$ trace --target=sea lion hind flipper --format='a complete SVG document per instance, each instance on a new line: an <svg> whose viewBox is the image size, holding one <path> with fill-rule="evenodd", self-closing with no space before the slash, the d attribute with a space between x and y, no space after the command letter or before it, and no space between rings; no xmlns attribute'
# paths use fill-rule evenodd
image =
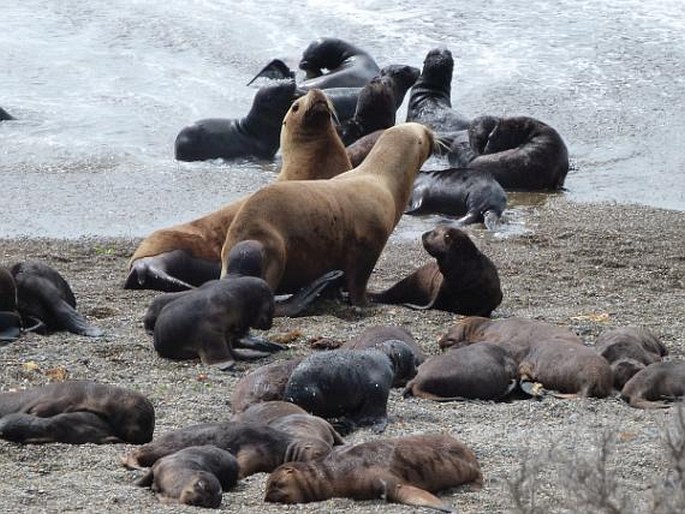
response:
<svg viewBox="0 0 685 514"><path fill-rule="evenodd" d="M233 353L236 359L241 360L254 360L264 358L270 356L272 352L239 348L241 349L233 349Z"/></svg>
<svg viewBox="0 0 685 514"><path fill-rule="evenodd" d="M64 328L70 332L91 337L101 337L104 333L101 329L90 324L82 314L78 313L68 302L61 300L55 307L55 314L63 328Z"/></svg>
<svg viewBox="0 0 685 514"><path fill-rule="evenodd" d="M295 79L295 74L281 59L273 59L258 72L246 85L249 86L259 78L263 78L275 80L284 79Z"/></svg>
<svg viewBox="0 0 685 514"><path fill-rule="evenodd" d="M124 289L150 289L168 292L177 292L195 288L193 286L167 273L167 272L140 259L133 263L130 269L126 280L124 284Z"/></svg>
<svg viewBox="0 0 685 514"><path fill-rule="evenodd" d="M298 317L324 290L342 283L344 272L340 270L334 270L326 273L298 291L298 292L286 299L277 301L274 316L279 317L287 316L290 317Z"/></svg>
<svg viewBox="0 0 685 514"><path fill-rule="evenodd" d="M151 467L145 474L134 482L134 484L140 487L147 487L151 486L153 482L154 473Z"/></svg>
<svg viewBox="0 0 685 514"><path fill-rule="evenodd" d="M4 311L0 313L0 345L14 341L20 337L21 333L21 318L16 312Z"/></svg>
<svg viewBox="0 0 685 514"><path fill-rule="evenodd" d="M425 490L408 484L398 483L393 484L387 484L386 495L387 501L418 507L425 507L448 513L456 513L456 510L443 502L440 498Z"/></svg>
<svg viewBox="0 0 685 514"><path fill-rule="evenodd" d="M251 335L246 335L239 340L234 346L254 350L272 353L287 350L287 346L277 343L272 342L264 338Z"/></svg>
<svg viewBox="0 0 685 514"><path fill-rule="evenodd" d="M500 223L500 217L494 210L488 210L483 213L483 222L485 226L488 230L492 231L496 230Z"/></svg>

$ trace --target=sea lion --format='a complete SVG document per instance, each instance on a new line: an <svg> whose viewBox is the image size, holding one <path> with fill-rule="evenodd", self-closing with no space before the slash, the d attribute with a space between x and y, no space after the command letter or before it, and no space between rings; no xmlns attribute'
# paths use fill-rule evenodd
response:
<svg viewBox="0 0 685 514"><path fill-rule="evenodd" d="M302 360L300 357L295 359L281 360L257 368L243 376L234 387L230 402L234 413L241 413L254 404L276 400L283 400L287 382L292 372Z"/></svg>
<svg viewBox="0 0 685 514"><path fill-rule="evenodd" d="M451 86L454 62L451 52L447 48L441 47L430 50L425 57L421 74L416 82L411 88L406 120L422 123L441 135L469 129L470 120L452 108L451 99Z"/></svg>
<svg viewBox="0 0 685 514"><path fill-rule="evenodd" d="M187 359L199 356L203 363L215 366L222 370L229 370L234 366L236 358L251 358L268 356L266 353L252 352L235 348L237 341L246 334L251 327L265 330L271 328L274 309L274 297L269 287L263 280L256 277L232 277L212 282L172 301L162 308L155 324L154 333L154 347L161 357L175 359Z"/></svg>
<svg viewBox="0 0 685 514"><path fill-rule="evenodd" d="M64 442L75 444L90 442L102 443L123 442L142 444L151 441L155 422L155 414L153 405L141 394L115 386L86 381L65 381L21 391L0 393L0 430L16 441L29 443Z"/></svg>
<svg viewBox="0 0 685 514"><path fill-rule="evenodd" d="M370 298L376 303L401 304L420 309L438 309L459 314L488 316L501 303L502 295L499 278L496 267L488 257L481 253L466 233L451 225L439 225L434 229L423 234L422 239L425 250L437 260L426 264L385 291L370 294Z"/></svg>
<svg viewBox="0 0 685 514"><path fill-rule="evenodd" d="M595 341L595 350L610 363L613 372L615 389L621 390L627 381L636 373L650 364L661 361L663 356L667 355L668 351L665 347L651 331L642 327L621 327L602 332Z"/></svg>
<svg viewBox="0 0 685 514"><path fill-rule="evenodd" d="M238 463L235 457L227 451L211 445L205 445L185 448L164 457L155 462L149 470L135 483L142 487L150 487L160 501L165 504L171 504L176 503L211 508L218 508L222 500L222 491L228 490L237 483L238 475Z"/></svg>
<svg viewBox="0 0 685 514"><path fill-rule="evenodd" d="M48 332L64 330L78 334L97 338L103 334L102 330L89 324L85 317L76 311L76 302L74 294L66 280L53 268L43 263L30 261L15 264L10 270L15 282L17 290L17 306L25 326L35 324L35 320L40 320Z"/></svg>
<svg viewBox="0 0 685 514"><path fill-rule="evenodd" d="M17 296L16 285L13 277L9 270L4 267L0 266L0 345L9 342L13 341L20 337L22 329L22 322L21 317L17 309Z"/></svg>
<svg viewBox="0 0 685 514"><path fill-rule="evenodd" d="M286 385L284 400L297 404L309 412L325 419L334 420L332 424L338 431L345 434L361 426L371 426L374 431L382 432L387 425L387 401L390 389L395 381L395 370L392 362L388 355L379 349L366 350L336 350L311 354L302 361L293 371Z"/></svg>
<svg viewBox="0 0 685 514"><path fill-rule="evenodd" d="M416 342L411 333L403 327L390 325L375 325L367 328L354 338L342 345L341 349L363 349L374 348L387 341L392 340L397 340L402 341L410 347L414 355L416 367L426 360L425 354L422 349Z"/></svg>
<svg viewBox="0 0 685 514"><path fill-rule="evenodd" d="M672 360L663 362L656 362L647 366L628 380L621 391L621 398L629 403L632 407L645 409L654 408L664 408L669 406L667 402L682 398L685 394L685 360Z"/></svg>
<svg viewBox="0 0 685 514"><path fill-rule="evenodd" d="M184 290L218 277L221 269L221 251L227 231L235 215L248 197L244 197L209 214L190 222L158 230L143 240L129 261L129 273L124 287L130 289L148 288L169 291ZM284 118L281 133L282 166L276 181L297 180L328 179L352 168L335 128L332 117L333 109L322 91L314 90L293 103Z"/></svg>
<svg viewBox="0 0 685 514"><path fill-rule="evenodd" d="M439 214L460 217L455 223L462 225L474 223L484 223L488 229L492 230L497 227L500 218L507 205L507 196L503 188L488 171L465 168L450 168L441 170L422 171L416 176L409 204L404 213L412 215Z"/></svg>
<svg viewBox="0 0 685 514"><path fill-rule="evenodd" d="M290 463L279 467L268 477L264 501L280 503L303 503L324 500L335 497L346 497L360 500L377 499L420 507L428 507L447 512L456 512L432 493L468 483L481 487L483 478L475 454L462 443L450 436L428 434L373 441L349 446L339 447L322 459L307 463Z"/></svg>
<svg viewBox="0 0 685 514"><path fill-rule="evenodd" d="M243 410L234 413L230 420L234 422L241 422L268 425L272 422L280 418L294 414L307 414L307 412L299 406L292 403L279 400L269 400L252 404Z"/></svg>
<svg viewBox="0 0 685 514"><path fill-rule="evenodd" d="M315 438L297 438L285 432L267 426L238 422L204 423L169 432L150 443L137 448L122 458L124 465L131 468L149 467L161 458L184 448L210 444L230 452L237 458L240 479L258 472L270 472L282 463L297 460L309 460L321 457L329 452L331 448L324 442Z"/></svg>
<svg viewBox="0 0 685 514"><path fill-rule="evenodd" d="M182 161L196 161L221 158L226 159L241 157L255 157L263 159L272 159L279 147L279 136L283 119L295 97L296 87L294 79L285 82L267 86L260 89L255 96L251 109L245 117L238 119L211 118L200 120L180 131L175 140L175 159Z"/></svg>
<svg viewBox="0 0 685 514"><path fill-rule="evenodd" d="M413 396L439 401L445 401L465 399L500 400L512 391L516 383L517 367L515 362L504 348L489 342L481 342L477 344L448 350L444 354L432 357L419 366L417 375L407 385L403 393L404 397Z"/></svg>
<svg viewBox="0 0 685 514"><path fill-rule="evenodd" d="M241 241L253 239L263 243L265 255L265 272L263 277L277 294L295 292L330 270L342 270L351 302L355 305L365 304L366 285L375 264L389 236L401 217L410 193L412 183L419 168L431 153L433 145L432 131L417 123L405 123L386 130L363 163L358 167L329 180L279 182L265 186L247 200L236 216L228 231L222 252L222 275L226 273L226 257L233 246Z"/></svg>
<svg viewBox="0 0 685 514"><path fill-rule="evenodd" d="M345 148L347 155L353 167L359 166L370 152L373 147L385 130L377 130L360 138Z"/></svg>
<svg viewBox="0 0 685 514"><path fill-rule="evenodd" d="M4 121L13 120L16 119L6 111L6 110L1 107L0 108L0 121Z"/></svg>
<svg viewBox="0 0 685 514"><path fill-rule="evenodd" d="M489 172L505 190L535 191L540 190L562 190L569 167L568 150L563 140L555 129L536 119L524 116L505 118L490 116L483 116L473 120L469 128L469 146L465 151L463 145L458 145L452 148L448 157L452 166L465 166Z"/></svg>

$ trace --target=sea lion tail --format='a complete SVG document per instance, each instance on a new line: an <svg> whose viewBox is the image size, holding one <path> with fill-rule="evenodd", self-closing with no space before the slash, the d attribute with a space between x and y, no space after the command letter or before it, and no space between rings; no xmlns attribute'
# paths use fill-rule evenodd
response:
<svg viewBox="0 0 685 514"><path fill-rule="evenodd" d="M297 317L317 298L319 294L330 287L340 284L344 274L342 270L333 270L323 275L290 297L285 300L277 301L276 304L274 316L280 316Z"/></svg>
<svg viewBox="0 0 685 514"><path fill-rule="evenodd" d="M287 79L295 79L295 74L281 59L273 59L256 74L246 85L250 85L259 78L265 78L274 80Z"/></svg>

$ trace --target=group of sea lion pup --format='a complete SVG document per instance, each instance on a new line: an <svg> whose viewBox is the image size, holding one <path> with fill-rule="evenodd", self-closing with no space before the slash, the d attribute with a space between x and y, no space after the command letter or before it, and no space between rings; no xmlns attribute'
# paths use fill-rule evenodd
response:
<svg viewBox="0 0 685 514"><path fill-rule="evenodd" d="M218 508L222 492L250 473L269 472L265 500L286 503L316 501L338 496L360 499L384 498L396 502L451 511L434 493L463 484L482 485L483 477L474 452L449 435L426 434L345 446L341 435L365 425L380 433L386 425L389 389L404 386L404 394L441 401L468 399L500 400L512 394L606 397L615 386L632 406L649 408L685 394L685 365L678 361L660 362L667 351L651 332L629 326L602 334L591 349L569 330L540 322L518 319L491 320L487 318L503 299L497 269L458 226L480 220L493 227L503 210L504 189L560 189L569 166L564 142L551 127L530 118L499 119L489 116L470 121L451 108L452 57L446 48L429 51L422 71L395 65L380 69L367 53L344 41L325 37L306 48L300 66L309 77L296 88L292 73L280 60L269 64L259 76L285 81L260 89L250 114L243 120L205 120L180 132L176 146L177 159L228 157L239 155L274 156L273 119L279 127L282 167L275 183L199 219L155 232L143 241L131 259L126 287L168 290L152 302L144 320L159 355L174 359L199 358L207 364L230 370L236 359L263 358L283 346L248 335L250 328L269 329L274 315L300 315L325 288L342 288L353 305L364 305L368 295L373 301L444 310L465 315L439 342L444 354L427 359L409 332L398 327L372 327L339 349L270 364L245 375L234 388L232 421L191 426L165 434L153 441L154 406L140 394L93 382L68 381L26 391L0 394L0 437L22 443L63 442L126 442L143 445L122 458L125 466L150 468L137 484L151 487L162 501ZM367 293L367 283L378 257L403 213L451 212L444 205L464 203L459 222L440 225L423 235L423 247L435 259L384 292ZM0 333L14 339L23 326L15 276L0 269L1 301ZM49 327L95 336L100 332L64 304L68 286L41 303L59 306L61 323L44 321ZM419 170L434 151L445 153L457 169L426 173ZM407 123L394 126L396 110L411 86ZM23 267L42 280L58 281L50 272L34 263ZM356 107L346 119L340 115L351 102ZM16 325L2 326L4 312ZM273 293L293 296L276 302Z"/></svg>

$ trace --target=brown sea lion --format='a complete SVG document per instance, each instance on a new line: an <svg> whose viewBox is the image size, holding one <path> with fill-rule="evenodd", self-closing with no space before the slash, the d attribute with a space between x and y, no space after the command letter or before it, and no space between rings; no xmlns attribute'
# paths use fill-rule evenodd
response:
<svg viewBox="0 0 685 514"><path fill-rule="evenodd" d="M236 348L238 341L247 334L250 328L271 329L274 310L274 296L268 285L261 278L244 276L240 277L230 276L224 279L213 281L205 286L195 289L187 294L175 299L162 308L154 326L154 347L161 357L173 359L187 359L199 357L203 363L215 366L222 370L228 370L234 366L236 358L243 359L268 356L268 353L252 352Z"/></svg>
<svg viewBox="0 0 685 514"><path fill-rule="evenodd" d="M211 445L186 447L155 462L149 470L135 483L142 487L150 487L157 497L159 501L165 504L172 504L176 503L211 508L218 508L222 500L222 491L228 490L237 483L238 475L238 463L235 457L227 451Z"/></svg>
<svg viewBox="0 0 685 514"><path fill-rule="evenodd" d="M152 442L137 448L122 458L122 462L127 466L132 468L149 467L162 457L191 446L214 445L235 455L238 461L240 478L259 472L270 472L284 462L315 459L327 454L331 448L324 441L314 438L301 439L279 430L267 426L240 422L229 422L227 423L206 423L192 426L166 433Z"/></svg>
<svg viewBox="0 0 685 514"><path fill-rule="evenodd" d="M360 500L377 499L420 507L428 507L447 512L456 512L432 493L469 483L480 488L483 478L475 454L462 443L450 436L428 434L367 442L351 446L339 447L322 459L307 463L290 463L279 467L269 476L266 486L265 501L280 503L304 503L338 497L346 497Z"/></svg>
<svg viewBox="0 0 685 514"><path fill-rule="evenodd" d="M0 393L0 427L0 432L16 435L11 439L20 442L65 442L74 444L88 442L106 443L111 442L129 442L135 444L142 444L151 441L155 423L155 414L153 405L141 394L115 386L86 381L65 381L21 391ZM44 422L33 418L48 418Z"/></svg>
<svg viewBox="0 0 685 514"><path fill-rule="evenodd" d="M338 129L343 144L347 146L364 136L378 130L383 130L395 125L395 102L391 78L376 76L361 90L353 117L341 124Z"/></svg>
<svg viewBox="0 0 685 514"><path fill-rule="evenodd" d="M129 273L124 287L128 289L148 288L169 291L184 290L218 277L221 269L221 251L229 225L247 197L244 197L209 214L186 223L158 230L143 240L129 261ZM281 141L282 166L276 181L297 180L328 179L352 168L335 128L332 117L333 110L324 93L315 89L294 102L283 120L280 137Z"/></svg>
<svg viewBox="0 0 685 514"><path fill-rule="evenodd" d="M405 123L386 130L363 163L358 167L329 180L280 182L263 187L245 202L229 228L222 252L222 276L226 271L225 258L233 246L243 240L257 240L263 244L265 255L265 272L263 277L277 294L295 292L330 270L342 270L351 302L355 305L366 304L366 286L371 272L391 233L401 217L410 193L412 183L419 168L431 153L433 145L432 131L417 123Z"/></svg>
<svg viewBox="0 0 685 514"><path fill-rule="evenodd" d="M649 365L628 380L621 391L621 398L628 402L632 407L647 409L652 408L664 408L669 406L668 402L682 398L685 394L685 360L672 360L663 362L657 362Z"/></svg>
<svg viewBox="0 0 685 514"><path fill-rule="evenodd" d="M21 334L22 326L22 320L17 308L17 296L16 285L13 277L9 270L4 267L0 266L0 345L16 340Z"/></svg>
<svg viewBox="0 0 685 514"><path fill-rule="evenodd" d="M620 391L625 384L635 373L656 362L660 362L662 357L668 354L668 350L649 329L641 327L621 327L603 331L595 342L595 350L611 364L611 368L614 373L614 387Z"/></svg>
<svg viewBox="0 0 685 514"><path fill-rule="evenodd" d="M498 400L506 396L516 384L517 370L516 364L506 350L494 343L481 342L477 344L451 349L441 355L432 357L419 366L417 376L406 385L404 396L414 396L439 401L445 401L465 399Z"/></svg>
<svg viewBox="0 0 685 514"><path fill-rule="evenodd" d="M283 400L286 386L292 372L302 360L300 357L295 359L281 360L259 367L249 372L241 378L235 386L231 398L231 406L235 414L245 411L250 406L263 402L278 400Z"/></svg>
<svg viewBox="0 0 685 514"><path fill-rule="evenodd" d="M241 422L268 425L272 422L280 418L294 414L307 414L305 410L298 406L292 403L279 400L269 400L249 405L244 411L234 413L230 420L234 422L240 421Z"/></svg>
<svg viewBox="0 0 685 514"><path fill-rule="evenodd" d="M346 147L346 153L353 167L358 167L367 156L384 131L385 130L377 130L360 138L353 143Z"/></svg>
<svg viewBox="0 0 685 514"><path fill-rule="evenodd" d="M422 349L416 342L410 331L403 327L391 325L377 325L368 327L355 337L342 345L341 349L362 349L373 348L389 340L400 340L407 344L412 350L414 354L416 366L425 361L426 356Z"/></svg>
<svg viewBox="0 0 685 514"><path fill-rule="evenodd" d="M385 291L369 294L374 303L404 304L417 309L438 309L459 314L487 316L501 303L502 295L499 278L496 267L489 258L479 251L468 235L454 226L445 224L423 234L422 239L424 247L429 254L436 258L436 262L429 262Z"/></svg>

